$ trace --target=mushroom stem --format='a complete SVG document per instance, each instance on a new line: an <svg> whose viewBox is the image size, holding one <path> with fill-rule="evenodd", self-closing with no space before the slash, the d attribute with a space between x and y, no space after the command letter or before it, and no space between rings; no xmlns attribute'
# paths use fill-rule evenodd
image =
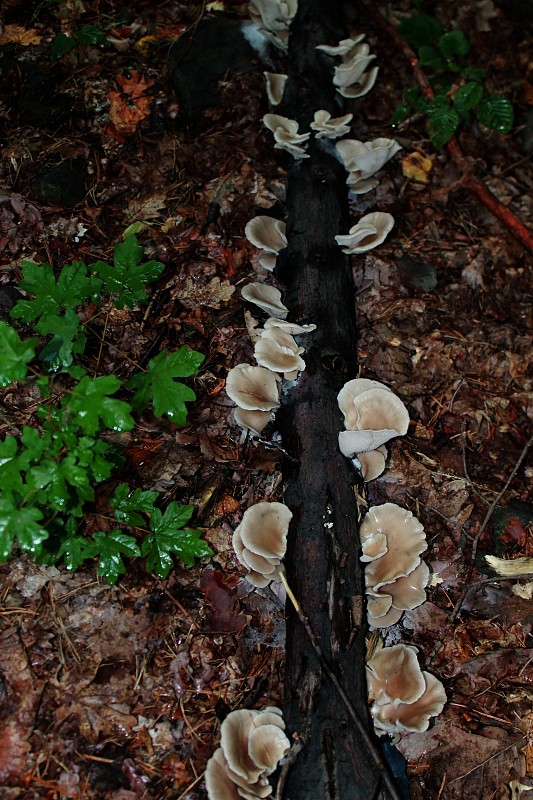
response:
<svg viewBox="0 0 533 800"><path fill-rule="evenodd" d="M305 630L321 666L327 676L331 680L356 728L366 749L381 777L383 784L387 791L390 800L402 800L401 796L375 743L356 709L326 658L319 642L315 635L308 618L303 611L299 602L290 588L284 570L280 570L279 576L286 590L288 596Z"/></svg>

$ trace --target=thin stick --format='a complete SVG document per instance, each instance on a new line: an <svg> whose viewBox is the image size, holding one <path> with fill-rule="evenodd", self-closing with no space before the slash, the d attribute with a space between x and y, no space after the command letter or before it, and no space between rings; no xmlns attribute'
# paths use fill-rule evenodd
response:
<svg viewBox="0 0 533 800"><path fill-rule="evenodd" d="M282 570L279 574L291 602L305 630L322 668L335 687L353 722L359 734L368 753L381 775L382 781L388 792L391 800L402 800L397 790L385 764L365 725L336 675L333 671L328 662L306 616L288 584L285 574Z"/></svg>
<svg viewBox="0 0 533 800"><path fill-rule="evenodd" d="M456 604L450 618L450 622L454 621L459 611L470 588L469 583L474 569L478 546L480 540L500 500L506 492L517 473L526 456L529 449L533 443L533 434L524 447L510 475L503 488L496 497L488 510L486 515L480 528L473 540L472 546L470 566L465 580L465 584L460 597Z"/></svg>

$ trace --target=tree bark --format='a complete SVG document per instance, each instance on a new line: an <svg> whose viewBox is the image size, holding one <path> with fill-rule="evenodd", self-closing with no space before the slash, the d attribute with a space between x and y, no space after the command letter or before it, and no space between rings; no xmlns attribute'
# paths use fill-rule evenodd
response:
<svg viewBox="0 0 533 800"><path fill-rule="evenodd" d="M326 657L369 731L365 675L365 627L362 621L364 582L358 552L359 548L354 469L338 450L338 434L343 425L336 397L344 382L357 376L354 289L350 262L333 237L349 229L348 199L345 170L332 153L331 141L311 139L308 150L310 158L291 162L287 177L287 253L278 273L285 286L284 301L290 310L289 320L315 323L318 330L304 338L306 368L295 387L288 392L278 415L286 450L298 460L287 464L285 501L294 513L285 562L288 582L303 609ZM301 622L288 606L284 713L289 731L296 732L305 745L288 772L285 800L370 800L379 794L379 775L339 695L322 668ZM281 113L300 122L300 131L308 130L315 110L326 109L335 117L342 113L332 81L334 60L314 48L319 44L333 44L345 37L340 24L340 3L333 0L299 0L299 11L291 29L288 59L288 81Z"/></svg>

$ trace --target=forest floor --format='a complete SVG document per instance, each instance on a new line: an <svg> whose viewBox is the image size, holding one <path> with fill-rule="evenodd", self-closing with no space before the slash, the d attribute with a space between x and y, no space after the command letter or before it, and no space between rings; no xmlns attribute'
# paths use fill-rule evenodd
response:
<svg viewBox="0 0 533 800"><path fill-rule="evenodd" d="M177 563L166 581L156 577L134 558L115 587L97 578L94 561L71 573L62 565L37 565L20 551L0 567L0 795L4 799L149 800L205 798L202 771L218 740L220 721L231 709L283 703L284 606L272 591L252 590L231 548L231 535L249 504L283 497L282 451L274 439L243 438L223 388L228 369L253 358L240 287L251 279L271 280L244 234L245 223L257 214L283 215L287 154L276 151L260 119L268 110L261 67L221 81L217 103L190 121L169 80L167 63L170 44L204 14L219 14L223 5L104 1L30 4L9 0L3 4L0 196L0 300L5 320L16 296L22 258L55 265L109 258L126 227L138 220L147 224L138 235L147 257L164 263L165 270L150 288L150 305L105 309L106 323L99 347L89 348L80 361L88 371L128 378L135 363L144 366L160 351L188 345L206 356L198 377L188 382L197 394L184 428L144 412L136 429L115 436L127 459L123 475L131 485L195 507L193 522L215 554L190 569ZM404 148L389 164L376 190L353 199L353 217L375 209L392 212L397 225L382 247L354 259L360 374L383 382L404 399L412 419L408 435L392 444L387 472L368 486L370 503L396 502L407 507L424 523L429 545L425 558L434 574L426 603L405 615L386 638L417 645L425 668L443 680L450 701L427 733L403 735L399 746L406 758L412 800L503 800L533 787L533 692L531 582L496 579L482 556L533 557L530 495L533 451L529 451L497 505L481 537L470 588L457 615L452 612L465 586L473 540L490 505L507 483L533 431L533 285L530 253L467 192L445 148L436 153L418 115L392 130L390 117L414 78L402 53L369 19L365 32L382 70L374 91L357 103L358 138L396 137ZM462 26L472 43L472 63L487 70L492 91L503 91L515 102L516 126L506 136L473 126L461 136L461 148L498 199L533 230L531 23L509 16L488 0L437 8L444 26ZM35 422L39 395L33 378L1 391L1 430L8 436ZM91 23L107 33L107 45L81 46L51 64L50 49L56 34ZM83 531L104 529L115 482L103 483ZM67 164L70 183L52 200L50 168ZM422 182L409 177L404 159L414 152L428 159ZM233 5L231 14L245 19L245 6ZM400 16L414 11L407 2L398 4Z"/></svg>

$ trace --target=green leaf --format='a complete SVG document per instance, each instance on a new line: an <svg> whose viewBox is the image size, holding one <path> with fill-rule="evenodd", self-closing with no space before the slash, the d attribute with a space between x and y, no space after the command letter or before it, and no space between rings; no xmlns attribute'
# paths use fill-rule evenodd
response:
<svg viewBox="0 0 533 800"><path fill-rule="evenodd" d="M40 545L48 536L48 532L38 524L43 515L39 509L33 508L17 508L12 499L4 495L0 499L0 561L5 562L11 554L16 539L19 547L26 552L34 553L38 550Z"/></svg>
<svg viewBox="0 0 533 800"><path fill-rule="evenodd" d="M63 309L76 307L90 297L94 292L97 285L94 278L88 277L85 263L80 261L64 266L56 283L52 266L48 262L40 265L27 261L21 262L23 278L20 284L21 288L35 296L34 300L19 300L10 313L15 318L19 318L29 322L48 314L58 314Z"/></svg>
<svg viewBox="0 0 533 800"><path fill-rule="evenodd" d="M154 503L159 496L159 492L149 491L142 491L139 489L132 490L127 484L121 483L115 490L113 498L110 501L110 505L115 509L114 514L116 519L119 523L133 527L146 525L146 520L136 512L152 513L154 507Z"/></svg>
<svg viewBox="0 0 533 800"><path fill-rule="evenodd" d="M139 556L141 552L134 537L124 534L119 530L114 530L108 533L97 531L92 536L93 541L88 543L86 547L87 557L99 555L98 575L105 578L110 585L114 585L120 575L125 573L126 569L121 555L130 557Z"/></svg>
<svg viewBox="0 0 533 800"><path fill-rule="evenodd" d="M95 271L104 283L106 294L118 294L115 305L119 309L126 305L132 308L135 302L146 302L146 294L145 283L156 280L164 269L164 264L154 261L150 261L140 264L144 250L138 243L136 236L128 236L125 241L116 245L114 251L114 262L113 267L101 261L90 265L90 269Z"/></svg>
<svg viewBox="0 0 533 800"><path fill-rule="evenodd" d="M455 59L459 59L467 55L470 49L470 44L468 39L464 32L460 29L456 29L442 35L437 42L442 55L449 61L453 61Z"/></svg>
<svg viewBox="0 0 533 800"><path fill-rule="evenodd" d="M0 387L4 388L15 380L22 380L26 377L27 371L27 364L35 357L35 347L37 339L33 338L22 341L19 337L17 331L7 323L0 321Z"/></svg>
<svg viewBox="0 0 533 800"><path fill-rule="evenodd" d="M80 354L84 352L86 341L86 335L80 324L80 320L74 310L70 307L65 310L64 316L59 316L55 313L50 313L43 315L35 327L42 335L54 334L53 338L40 352L39 359L45 363L54 371L62 367L69 367L72 363L74 354Z"/></svg>
<svg viewBox="0 0 533 800"><path fill-rule="evenodd" d="M399 32L404 39L413 46L417 48L427 45L432 44L434 40L442 34L443 30L441 23L437 19L425 14L417 14L401 21L399 28Z"/></svg>
<svg viewBox="0 0 533 800"><path fill-rule="evenodd" d="M401 105L396 108L391 121L391 126L395 127L402 123L409 115L409 109L407 105Z"/></svg>
<svg viewBox="0 0 533 800"><path fill-rule="evenodd" d="M50 56L52 62L57 60L72 50L76 45L76 41L74 38L63 33L58 33L54 39L51 46Z"/></svg>
<svg viewBox="0 0 533 800"><path fill-rule="evenodd" d="M200 539L202 531L195 529L180 529L188 521L194 510L193 506L182 506L175 502L171 502L163 515L157 508L152 511L150 519L150 527L152 531L144 540L142 544L142 553L147 559L147 568L162 578L166 578L173 565L173 555L177 556L186 566L194 565L194 559L209 556L214 554L209 545Z"/></svg>
<svg viewBox="0 0 533 800"><path fill-rule="evenodd" d="M483 68L471 67L465 67L461 72L462 77L466 79L466 80L479 81L483 80L486 76L486 72Z"/></svg>
<svg viewBox="0 0 533 800"><path fill-rule="evenodd" d="M94 435L103 425L112 430L118 432L130 430L135 426L131 413L131 406L123 401L109 397L121 387L121 381L115 376L109 375L92 379L87 376L82 378L65 399L63 405L73 416L80 427L89 435Z"/></svg>
<svg viewBox="0 0 533 800"><path fill-rule="evenodd" d="M124 231L122 235L122 239L124 240L133 235L141 232L147 227L147 223L140 221L135 221L128 226Z"/></svg>
<svg viewBox="0 0 533 800"><path fill-rule="evenodd" d="M100 29L93 25L87 24L83 26L75 33L75 38L78 45L98 45L107 44L107 37Z"/></svg>
<svg viewBox="0 0 533 800"><path fill-rule="evenodd" d="M70 571L75 571L86 559L94 557L87 552L87 541L84 537L76 536L70 536L63 540L56 555L56 561L63 557L66 568Z"/></svg>
<svg viewBox="0 0 533 800"><path fill-rule="evenodd" d="M493 94L482 99L482 100L475 110L476 115L480 123L492 130L506 133L510 131L513 125L514 117L514 111L512 103L503 95Z"/></svg>
<svg viewBox="0 0 533 800"><path fill-rule="evenodd" d="M185 425L187 412L185 403L194 401L196 396L192 389L174 379L178 377L185 377L197 374L199 368L205 357L198 352L183 346L175 353L169 353L165 350L149 362L148 369L145 373L138 373L131 378L125 386L135 391L132 401L134 407L142 412L152 401L155 416L161 416L165 414L178 425Z"/></svg>
<svg viewBox="0 0 533 800"><path fill-rule="evenodd" d="M455 132L460 122L459 116L453 108L442 107L433 111L429 117L428 124L428 132L432 142L435 147L441 147L449 141Z"/></svg>
<svg viewBox="0 0 533 800"><path fill-rule="evenodd" d="M19 450L16 438L8 435L5 440L0 442L0 483L3 495L12 497L15 494L21 496L23 492L23 477L21 472L24 468L18 450Z"/></svg>
<svg viewBox="0 0 533 800"><path fill-rule="evenodd" d="M429 67L438 70L442 70L446 69L446 62L442 57L436 47L426 45L419 48L418 53L420 64L425 67Z"/></svg>
<svg viewBox="0 0 533 800"><path fill-rule="evenodd" d="M411 105L420 97L420 88L417 86L413 86L406 90L403 95L403 99L406 104Z"/></svg>
<svg viewBox="0 0 533 800"><path fill-rule="evenodd" d="M460 88L455 95L453 102L459 114L470 111L476 107L480 101L483 95L483 88L479 83L473 82L469 82Z"/></svg>

